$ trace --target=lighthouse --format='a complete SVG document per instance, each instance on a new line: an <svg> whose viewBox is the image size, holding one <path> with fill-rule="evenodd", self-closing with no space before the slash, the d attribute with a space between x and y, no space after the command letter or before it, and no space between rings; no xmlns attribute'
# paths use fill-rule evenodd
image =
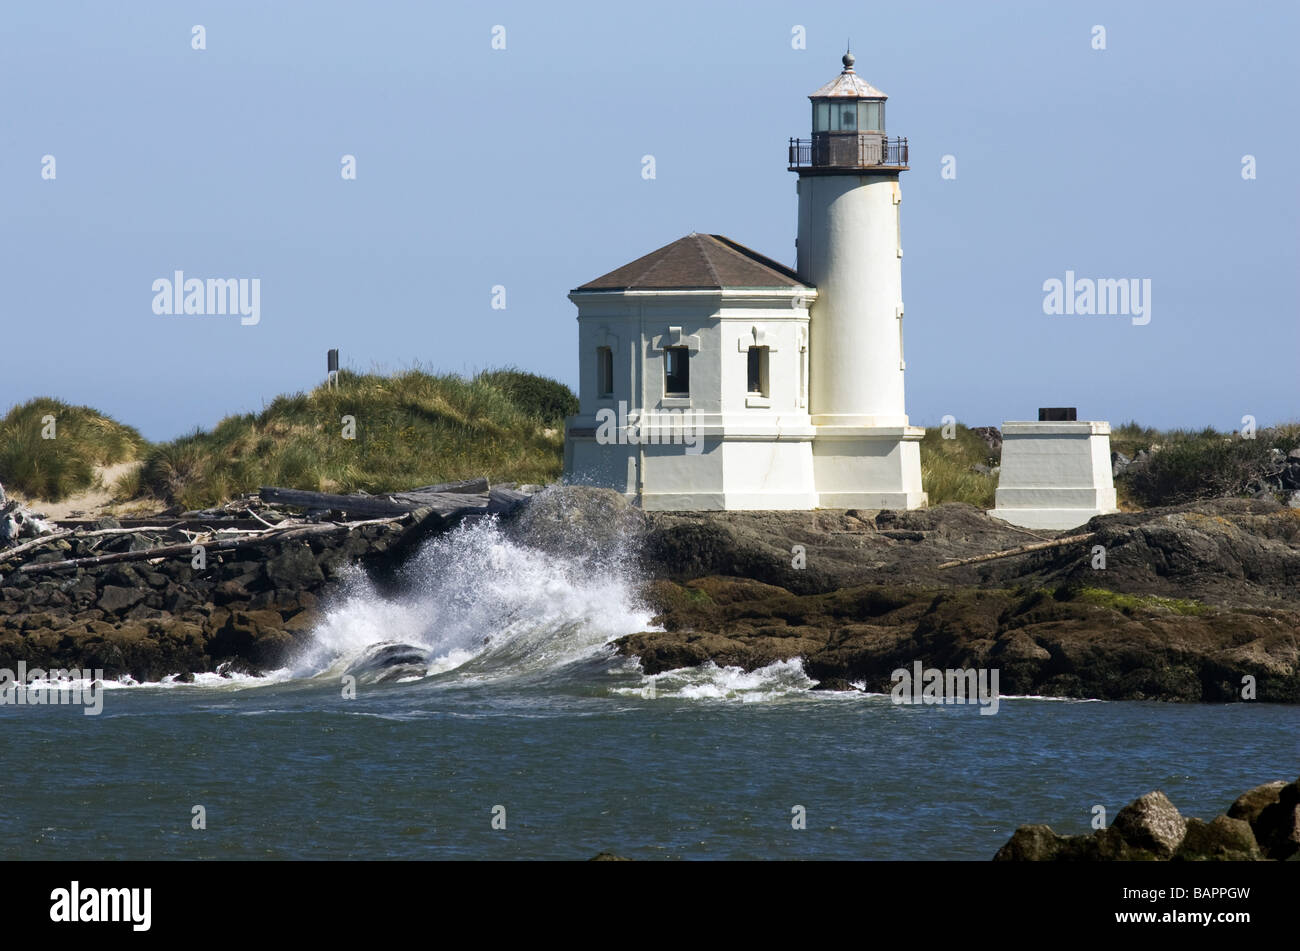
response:
<svg viewBox="0 0 1300 951"><path fill-rule="evenodd" d="M789 140L789 170L799 173L797 259L795 270L723 234L693 232L577 287L568 296L578 309L579 411L566 421L565 474L572 481L612 488L647 510L905 509L923 506L919 445L925 430L909 425L904 403L902 260L899 174L907 169L907 141L885 134L885 95L856 75L852 53L845 53L842 73L812 95L812 138Z"/></svg>
<svg viewBox="0 0 1300 951"><path fill-rule="evenodd" d="M901 193L900 174L908 169L908 141L886 133L886 95L855 74L853 54L846 52L841 73L811 95L812 138L789 140L789 168L798 174L797 277L817 291L809 321L809 415L815 434L812 445L814 475L819 505L824 508L905 509L923 507L919 444L925 429L909 425L904 398Z"/></svg>

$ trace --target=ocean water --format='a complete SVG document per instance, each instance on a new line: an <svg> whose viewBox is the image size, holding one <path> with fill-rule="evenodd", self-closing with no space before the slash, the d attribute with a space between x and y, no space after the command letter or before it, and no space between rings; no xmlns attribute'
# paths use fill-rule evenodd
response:
<svg viewBox="0 0 1300 951"><path fill-rule="evenodd" d="M1087 832L1096 804L1113 815L1136 796L1159 787L1187 814L1211 818L1251 785L1300 774L1300 709L1273 705L1186 705L1005 698L993 717L964 706L895 706L883 695L815 693L797 661L751 672L711 667L644 677L632 660L615 656L608 641L652 624L618 553L542 552L485 521L433 541L406 567L397 590L379 590L361 573L349 579L301 656L267 677L200 675L194 683L109 685L98 717L73 706L0 706L0 855L7 859L506 858L586 859L603 850L638 859L989 859L1020 823L1045 822L1062 832Z"/></svg>

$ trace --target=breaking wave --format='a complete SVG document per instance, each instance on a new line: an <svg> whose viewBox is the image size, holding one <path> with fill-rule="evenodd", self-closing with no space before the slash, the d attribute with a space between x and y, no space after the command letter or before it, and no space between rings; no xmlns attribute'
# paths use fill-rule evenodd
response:
<svg viewBox="0 0 1300 951"><path fill-rule="evenodd" d="M481 681L509 678L540 678L576 664L610 658L606 644L617 637L653 628L651 613L637 601L634 563L625 549L583 550L579 539L568 551L544 550L510 534L493 518L461 526L428 542L385 590L359 570L350 575L313 634L313 641L289 668L295 677L356 675L358 682L407 681L454 672L458 678Z"/></svg>

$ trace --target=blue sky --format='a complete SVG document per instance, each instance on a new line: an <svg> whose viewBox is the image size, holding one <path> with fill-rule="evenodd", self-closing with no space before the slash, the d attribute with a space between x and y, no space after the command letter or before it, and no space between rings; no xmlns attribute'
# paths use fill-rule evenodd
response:
<svg viewBox="0 0 1300 951"><path fill-rule="evenodd" d="M345 368L461 371L511 364L577 384L576 320L567 290L692 231L721 233L793 265L796 177L786 170L786 139L809 133L808 94L837 73L846 37L852 37L858 72L889 95L889 134L909 136L912 170L902 177L908 409L913 421L933 425L946 413L973 425L1033 417L1038 405L1078 405L1081 418L1232 429L1249 413L1262 424L1300 418L1300 199L1293 46L1300 19L1296 3L697 3L6 3L0 13L0 190L5 364L0 373L0 411L39 394L92 405L160 440L318 383L328 347L340 347ZM179 268L189 276L261 278L261 320L155 316L151 283ZM1043 314L1044 280L1077 276L1152 280L1151 321ZM357 180L341 179L342 155L356 155ZM206 50L191 49L192 25L206 27ZM506 286L506 310L491 308L492 286ZM1242 156L1255 155L1257 179L1242 179ZM56 179L41 179L42 156L55 156ZM943 155L956 157L956 179L940 177ZM656 179L641 178L644 154L656 156ZM505 26L506 50L491 49L493 26ZM1106 27L1106 50L1092 49L1093 26ZM807 49L792 49L794 26L806 28Z"/></svg>

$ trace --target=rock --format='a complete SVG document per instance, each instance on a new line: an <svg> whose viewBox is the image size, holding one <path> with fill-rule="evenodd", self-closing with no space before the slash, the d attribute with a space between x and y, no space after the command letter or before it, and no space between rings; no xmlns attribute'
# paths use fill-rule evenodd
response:
<svg viewBox="0 0 1300 951"><path fill-rule="evenodd" d="M1219 815L1209 822L1194 818L1184 819L1164 794L1158 791L1146 794L1121 810L1112 826L1089 835L1061 836L1045 825L1022 825L993 858L997 861L1125 861L1146 860L1215 861L1300 860L1300 780L1289 784L1272 783L1254 788L1238 798L1229 809L1229 815Z"/></svg>
<svg viewBox="0 0 1300 951"><path fill-rule="evenodd" d="M110 567L104 576L104 580L111 584L126 587L137 587L145 584L144 578L135 568L128 564L118 564Z"/></svg>
<svg viewBox="0 0 1300 951"><path fill-rule="evenodd" d="M145 597L146 592L137 588L130 588L113 585L105 585L97 602L97 608L109 614L114 614L122 612L134 605Z"/></svg>
<svg viewBox="0 0 1300 951"><path fill-rule="evenodd" d="M1232 804L1226 814L1230 818L1243 820L1253 826L1264 808L1277 802L1281 791L1286 785L1285 781L1276 781L1255 787L1240 796Z"/></svg>
<svg viewBox="0 0 1300 951"><path fill-rule="evenodd" d="M216 630L207 647L213 659L233 659L251 664L250 670L278 665L294 645L293 635L283 629L283 621L278 612L266 610L256 611L235 610L222 619L214 618Z"/></svg>
<svg viewBox="0 0 1300 951"><path fill-rule="evenodd" d="M588 861L631 861L633 860L606 851L602 851Z"/></svg>
<svg viewBox="0 0 1300 951"><path fill-rule="evenodd" d="M241 603L250 599L250 593L238 579L228 579L217 583L213 591L213 597L215 602L222 605L237 602Z"/></svg>
<svg viewBox="0 0 1300 951"><path fill-rule="evenodd" d="M1148 850L1163 858L1171 856L1178 848L1185 834L1186 821L1163 792L1156 790L1141 797L1122 809L1116 816L1113 826L1129 845Z"/></svg>
<svg viewBox="0 0 1300 951"><path fill-rule="evenodd" d="M842 678L836 678L832 677L824 680L819 680L811 689L815 691L832 691L841 692L859 690L852 683Z"/></svg>
<svg viewBox="0 0 1300 951"><path fill-rule="evenodd" d="M193 599L181 585L169 584L164 592L162 604L165 610L173 614L180 614L195 603Z"/></svg>
<svg viewBox="0 0 1300 951"><path fill-rule="evenodd" d="M276 588L295 590L310 587L324 580L324 575L308 547L300 545L294 545L286 548L283 553L267 561L265 565L266 576Z"/></svg>
<svg viewBox="0 0 1300 951"><path fill-rule="evenodd" d="M993 452L1000 454L1003 440L1001 432L999 428L990 426L984 426L980 427L972 427L970 431L982 438Z"/></svg>
<svg viewBox="0 0 1300 951"><path fill-rule="evenodd" d="M994 861L1055 861L1061 853L1065 840L1047 825L1025 825L1017 828L1011 839L994 855Z"/></svg>
<svg viewBox="0 0 1300 951"><path fill-rule="evenodd" d="M1276 860L1288 860L1300 854L1300 779L1281 788L1276 801L1263 807L1252 825L1256 838L1267 857Z"/></svg>
<svg viewBox="0 0 1300 951"><path fill-rule="evenodd" d="M322 619L322 615L317 611L311 608L307 608L288 615L282 613L283 621L283 629L293 634L308 634Z"/></svg>
<svg viewBox="0 0 1300 951"><path fill-rule="evenodd" d="M1261 853L1250 825L1246 821L1222 815L1207 823L1195 817L1187 820L1185 836L1172 858L1177 861L1254 861L1261 858Z"/></svg>
<svg viewBox="0 0 1300 951"><path fill-rule="evenodd" d="M1117 451L1111 453L1112 473L1112 477L1119 477L1132 463L1132 459Z"/></svg>

